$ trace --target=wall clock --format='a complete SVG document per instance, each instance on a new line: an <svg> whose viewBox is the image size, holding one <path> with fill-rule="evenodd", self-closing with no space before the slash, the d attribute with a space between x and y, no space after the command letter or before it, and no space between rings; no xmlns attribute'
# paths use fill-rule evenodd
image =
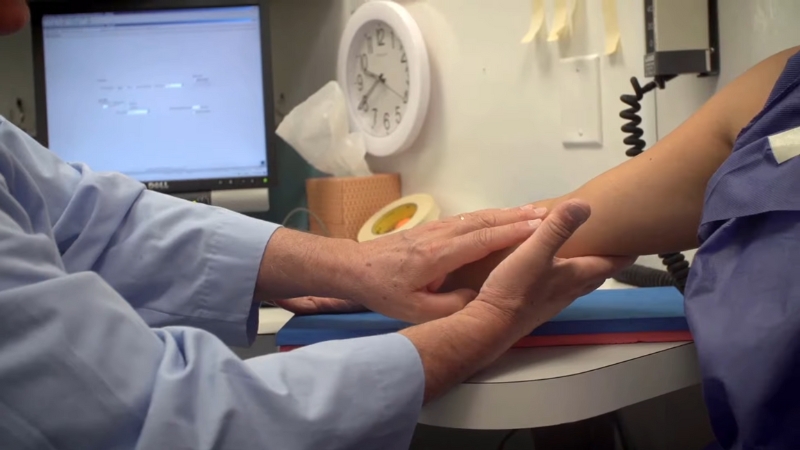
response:
<svg viewBox="0 0 800 450"><path fill-rule="evenodd" d="M360 6L351 16L343 33L338 55L337 77L348 104L351 127L364 133L368 153L377 156L386 156L400 152L408 148L418 136L426 117L430 94L430 67L425 43L419 27L404 7L391 1L369 1Z"/></svg>

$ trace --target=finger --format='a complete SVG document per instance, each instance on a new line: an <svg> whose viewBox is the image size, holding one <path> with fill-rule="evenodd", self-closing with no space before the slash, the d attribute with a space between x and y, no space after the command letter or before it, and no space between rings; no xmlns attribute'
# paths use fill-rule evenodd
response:
<svg viewBox="0 0 800 450"><path fill-rule="evenodd" d="M446 219L446 221L454 226L446 229L450 236L458 236L486 228L497 227L515 223L544 218L547 212L546 208L533 205L523 205L525 206L502 209L488 209L464 214Z"/></svg>
<svg viewBox="0 0 800 450"><path fill-rule="evenodd" d="M299 315L323 314L361 312L368 310L362 305L353 301L330 298L312 297L301 297L299 298L286 299L274 301L276 305L282 308Z"/></svg>
<svg viewBox="0 0 800 450"><path fill-rule="evenodd" d="M461 310L470 302L476 298L477 292L470 289L461 289L450 292L437 294L429 293L421 293L418 299L414 302L413 307L407 310L407 316L402 319L413 323L422 323L446 317Z"/></svg>
<svg viewBox="0 0 800 450"><path fill-rule="evenodd" d="M588 204L579 200L570 200L559 205L553 209L534 234L523 243L511 256L516 259L521 259L520 263L528 267L535 267L542 264L551 264L559 250L580 226L589 218L591 211Z"/></svg>
<svg viewBox="0 0 800 450"><path fill-rule="evenodd" d="M541 219L529 220L531 221L518 222L490 228L483 228L461 236L456 237L447 242L439 256L439 262L444 272L449 273L467 264L480 260L492 253L522 243L531 236L542 223Z"/></svg>

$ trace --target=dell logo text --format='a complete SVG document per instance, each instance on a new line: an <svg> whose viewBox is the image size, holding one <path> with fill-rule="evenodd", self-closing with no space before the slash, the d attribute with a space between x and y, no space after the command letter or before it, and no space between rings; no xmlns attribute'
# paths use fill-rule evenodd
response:
<svg viewBox="0 0 800 450"><path fill-rule="evenodd" d="M168 182L164 181L160 181L156 182L148 182L147 184L147 188L151 190L164 190L169 189L169 185Z"/></svg>

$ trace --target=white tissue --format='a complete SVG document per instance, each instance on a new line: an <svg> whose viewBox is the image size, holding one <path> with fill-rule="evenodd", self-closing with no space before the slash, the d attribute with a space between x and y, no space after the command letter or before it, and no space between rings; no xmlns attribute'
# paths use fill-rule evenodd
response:
<svg viewBox="0 0 800 450"><path fill-rule="evenodd" d="M294 108L283 120L275 132L295 149L311 165L320 171L338 177L372 175L365 159L366 147L362 133L349 133L349 127L347 105L341 89L337 82L331 81L301 104Z"/></svg>

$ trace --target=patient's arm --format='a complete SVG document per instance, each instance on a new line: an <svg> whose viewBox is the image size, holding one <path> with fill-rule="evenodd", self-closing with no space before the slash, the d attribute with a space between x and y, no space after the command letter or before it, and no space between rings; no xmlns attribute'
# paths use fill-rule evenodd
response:
<svg viewBox="0 0 800 450"><path fill-rule="evenodd" d="M788 58L800 49L796 47L772 56L747 71L715 95L697 112L673 132L644 153L600 175L573 192L562 197L543 201L538 204L550 208L569 198L580 198L589 202L592 208L591 218L565 245L560 256L603 255L643 255L686 250L697 246L696 234L698 229L706 186L710 178L730 153L737 135L763 107ZM496 254L461 269L450 277L442 288L470 287L479 290L488 274L510 251Z"/></svg>

